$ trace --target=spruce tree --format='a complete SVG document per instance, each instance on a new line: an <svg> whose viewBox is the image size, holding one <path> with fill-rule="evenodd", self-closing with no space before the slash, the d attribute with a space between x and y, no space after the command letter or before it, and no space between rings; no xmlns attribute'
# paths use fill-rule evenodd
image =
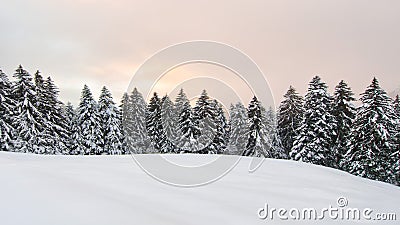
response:
<svg viewBox="0 0 400 225"><path fill-rule="evenodd" d="M259 157L262 156L267 158L272 157L271 151L271 143L269 142L268 135L266 132L264 121L265 121L265 110L262 106L260 102L255 95L249 104L248 111L249 137L249 139L247 143L246 150L243 154L245 156L255 156Z"/></svg>
<svg viewBox="0 0 400 225"><path fill-rule="evenodd" d="M38 142L38 149L34 153L43 154L52 154L53 147L51 142L52 137L49 130L51 126L48 116L48 111L49 107L48 102L44 80L39 70L34 75L36 107L39 112L41 116L40 120L38 120L40 133L38 135L39 144Z"/></svg>
<svg viewBox="0 0 400 225"><path fill-rule="evenodd" d="M123 153L121 147L122 147L121 138L121 114L119 110L116 106L114 102L111 94L109 90L104 86L101 91L99 102L99 114L100 118L101 134L103 141L102 146L102 150L101 154L119 155Z"/></svg>
<svg viewBox="0 0 400 225"><path fill-rule="evenodd" d="M230 120L229 124L230 128L228 146L228 154L237 155L241 155L244 153L247 143L249 139L248 135L249 131L247 111L242 103L238 103L230 106Z"/></svg>
<svg viewBox="0 0 400 225"><path fill-rule="evenodd" d="M208 148L208 154L221 154L225 152L226 151L227 137L227 131L228 125L226 119L225 114L222 108L222 106L218 101L214 99L211 104L214 110L214 119L215 133L212 142Z"/></svg>
<svg viewBox="0 0 400 225"><path fill-rule="evenodd" d="M273 158L287 158L288 156L279 137L278 133L277 124L277 120L275 112L275 110L270 106L268 110L267 111L263 110L261 111L266 114L263 116L264 120L263 119L264 127L264 132L267 136L266 135L266 140L268 140L266 144L270 146L270 156Z"/></svg>
<svg viewBox="0 0 400 225"><path fill-rule="evenodd" d="M11 90L12 85L7 76L1 69L0 71L0 151L12 151L13 145L13 134L14 130L12 125L13 111L15 104L14 100L12 97L12 88Z"/></svg>
<svg viewBox="0 0 400 225"><path fill-rule="evenodd" d="M356 113L356 109L352 102L355 101L354 95L350 88L343 80L335 87L334 97L333 108L332 112L335 117L337 123L336 130L336 134L334 137L336 153L335 152L336 165L340 166L343 157L347 151L348 144L350 136L350 132L354 118Z"/></svg>
<svg viewBox="0 0 400 225"><path fill-rule="evenodd" d="M199 131L199 130L195 121L195 118L190 104L189 101L184 101L182 105L180 105L181 109L180 110L180 114L178 118L179 130L180 133L176 142L181 153L196 153L200 150L198 146L197 138L196 138Z"/></svg>
<svg viewBox="0 0 400 225"><path fill-rule="evenodd" d="M74 109L72 104L68 101L66 105L64 108L64 113L66 120L67 128L67 132L69 135L67 136L66 145L68 150L67 154L71 155L75 154L75 150L77 146L77 141L78 135L77 128L76 113Z"/></svg>
<svg viewBox="0 0 400 225"><path fill-rule="evenodd" d="M161 117L163 133L161 137L164 139L162 140L161 141L161 153L175 153L178 151L176 150L174 142L175 142L176 132L175 128L177 123L175 113L174 105L173 103L168 96L169 95L166 95L162 98L161 103Z"/></svg>
<svg viewBox="0 0 400 225"><path fill-rule="evenodd" d="M149 103L147 107L146 116L146 129L152 144L153 149L152 152L160 152L161 150L162 143L161 143L164 138L163 136L163 132L161 116L161 101L156 92L155 91L152 98L151 98Z"/></svg>
<svg viewBox="0 0 400 225"><path fill-rule="evenodd" d="M126 105L123 106L123 126L124 130L126 147L126 151L132 153L146 153L150 152L150 142L149 137L147 133L146 126L146 104L142 95L135 87L134 89L129 97L129 100Z"/></svg>
<svg viewBox="0 0 400 225"><path fill-rule="evenodd" d="M32 81L32 76L20 65L14 74L14 78L17 79L12 88L12 95L16 102L13 114L13 125L15 128L16 137L15 144L15 151L20 152L40 153L40 145L41 123L42 115L36 107L36 98L35 87Z"/></svg>
<svg viewBox="0 0 400 225"><path fill-rule="evenodd" d="M181 89L177 96L175 100L175 112L177 124L176 131L177 129L176 141L174 142L179 152L183 153L188 152L197 153L199 149L197 140L197 136L199 132L198 125L196 122L195 116L193 112L189 101L183 89Z"/></svg>
<svg viewBox="0 0 400 225"><path fill-rule="evenodd" d="M291 85L288 90L284 96L284 100L281 103L278 110L277 119L277 128L279 137L285 150L286 155L288 155L293 146L294 141L298 134L298 130L301 125L303 118L304 111L303 104L303 99L296 91Z"/></svg>
<svg viewBox="0 0 400 225"><path fill-rule="evenodd" d="M393 183L399 186L400 186L400 106L399 95L396 95L396 96L393 102L393 106L394 112L397 118L396 127L397 127L397 131L395 135L395 139L396 145L395 143L396 148L395 152L391 155L393 172L395 178Z"/></svg>
<svg viewBox="0 0 400 225"><path fill-rule="evenodd" d="M394 177L390 157L395 152L394 133L396 132L395 121L395 116L391 104L391 100L380 86L378 81L375 77L372 82L361 96L362 105L359 108L351 130L351 136L349 149L344 158L344 168L349 172L353 174L371 179L389 182L393 182Z"/></svg>
<svg viewBox="0 0 400 225"><path fill-rule="evenodd" d="M193 108L193 112L195 123L195 127L198 127L198 133L195 129L196 132L194 136L197 138L199 147L198 152L199 154L216 153L217 151L216 147L213 143L215 137L216 139L217 131L216 123L218 118L216 118L217 114L218 106L214 104L207 94L206 90L203 90L200 96L196 102L196 106Z"/></svg>
<svg viewBox="0 0 400 225"><path fill-rule="evenodd" d="M127 128L125 125L128 120L128 110L131 106L130 102L130 98L128 94L128 93L125 92L122 97L120 106L121 112L121 129L120 127L121 135L121 149L124 155L125 154L130 153L127 147L128 145L128 140L127 135L128 133Z"/></svg>
<svg viewBox="0 0 400 225"><path fill-rule="evenodd" d="M78 134L77 141L77 147L75 150L76 154L93 155L97 155L102 153L102 148L103 142L101 134L101 130L100 117L98 113L98 107L96 102L93 98L92 94L88 86L84 85L82 92L80 101L79 105L77 109L77 130Z"/></svg>
<svg viewBox="0 0 400 225"><path fill-rule="evenodd" d="M58 98L59 91L52 79L49 77L44 81L45 89L44 93L45 97L45 111L41 114L46 116L47 123L46 128L46 132L48 135L50 142L50 154L68 154L69 150L68 151L67 144L69 135L66 117L63 110L64 105Z"/></svg>
<svg viewBox="0 0 400 225"><path fill-rule="evenodd" d="M308 91L306 95L304 108L305 108L304 118L301 126L299 129L299 133L294 142L290 155L292 159L324 166L334 167L336 166L333 147L334 147L333 137L336 133L335 118L332 114L331 110L332 106L332 99L328 93L326 84L322 82L320 77L316 76L312 80L309 85Z"/></svg>

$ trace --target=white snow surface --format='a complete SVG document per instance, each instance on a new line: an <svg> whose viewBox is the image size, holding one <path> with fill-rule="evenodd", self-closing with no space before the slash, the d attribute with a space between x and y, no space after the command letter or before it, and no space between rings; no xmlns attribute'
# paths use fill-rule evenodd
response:
<svg viewBox="0 0 400 225"><path fill-rule="evenodd" d="M0 152L0 225L7 225L35 225L77 225L81 224L112 225L137 224L142 225L204 225L209 224L224 225L279 224L397 224L400 220L400 188L392 185L360 178L338 170L294 161L267 159L255 173L248 173L251 158L242 158L236 167L229 173L216 182L204 186L192 188L184 188L172 186L156 181L140 169L130 155L122 156L58 156ZM328 218L318 221L283 221L278 218L262 220L258 218L257 211L267 203L270 207L291 209L295 207L300 209L313 207L317 209L336 205L338 197L347 197L349 207L370 208L377 212L396 212L398 221L336 221ZM180 161L184 164L198 164L216 157L209 155L168 155L175 161ZM238 157L236 156L220 156L224 157Z"/></svg>

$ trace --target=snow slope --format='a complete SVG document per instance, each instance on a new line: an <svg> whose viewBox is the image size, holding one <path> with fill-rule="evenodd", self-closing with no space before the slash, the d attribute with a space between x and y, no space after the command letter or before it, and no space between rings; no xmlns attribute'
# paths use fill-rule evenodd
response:
<svg viewBox="0 0 400 225"><path fill-rule="evenodd" d="M347 198L349 207L368 208L381 212L397 212L397 221L376 223L380 224L398 224L400 217L400 188L387 184L356 177L340 171L299 162L279 160L266 160L255 173L247 173L251 158L242 158L238 165L228 174L214 183L205 186L193 188L182 188L166 185L155 180L143 172L130 156L48 156L0 152L0 225L23 224L58 225L58 224L75 225L81 224L112 225L137 224L142 225L178 224L187 225L224 224L228 225L275 224L297 224L297 221L263 220L258 218L257 211L267 203L272 207L298 208L311 207L320 208L337 205L337 198L343 196ZM190 164L216 156L198 155L177 155L171 156ZM368 224L372 221L335 221L328 218L316 224L336 224L340 222L347 224ZM301 224L314 224L309 221L302 221Z"/></svg>

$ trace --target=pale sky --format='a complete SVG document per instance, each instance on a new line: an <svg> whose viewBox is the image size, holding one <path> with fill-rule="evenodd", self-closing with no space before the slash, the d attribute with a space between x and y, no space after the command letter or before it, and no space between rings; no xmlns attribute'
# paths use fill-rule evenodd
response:
<svg viewBox="0 0 400 225"><path fill-rule="evenodd" d="M367 1L361 0L284 0L270 1L266 0L234 1L182 1L170 0L166 1L102 0L40 0L36 1L20 0L3 0L0 4L0 68L10 76L20 63L33 74L37 69L41 70L44 76L50 75L59 87L61 99L65 102L71 101L75 106L79 100L81 89L86 82L97 98L103 84L110 88L117 102L127 89L131 78L139 66L149 57L161 49L180 42L195 40L210 40L225 43L241 50L253 59L264 73L272 89L276 103L281 100L289 85L293 85L302 95L306 91L308 83L314 75L320 75L331 89L342 79L346 80L358 96L369 84L373 76L378 77L383 88L389 92L400 86L400 1L394 0ZM184 76L183 71L191 71L180 69L174 76ZM166 82L173 87L175 79Z"/></svg>

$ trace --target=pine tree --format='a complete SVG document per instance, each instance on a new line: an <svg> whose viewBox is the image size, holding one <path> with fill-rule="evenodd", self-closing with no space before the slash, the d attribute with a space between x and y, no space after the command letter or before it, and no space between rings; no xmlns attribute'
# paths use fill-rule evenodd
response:
<svg viewBox="0 0 400 225"><path fill-rule="evenodd" d="M340 166L343 157L347 151L348 141L350 137L350 132L354 118L355 118L356 110L355 106L351 103L356 99L352 96L354 95L350 88L343 80L335 87L334 97L333 108L332 112L337 122L336 130L336 134L334 138L335 143L336 147L335 146L336 151L335 155L336 161L336 165Z"/></svg>
<svg viewBox="0 0 400 225"><path fill-rule="evenodd" d="M72 104L68 101L66 105L64 108L64 113L66 120L67 128L67 132L69 135L67 136L66 145L68 150L67 154L71 155L75 154L75 150L77 146L78 133L77 130L77 120L75 111Z"/></svg>
<svg viewBox="0 0 400 225"><path fill-rule="evenodd" d="M0 151L12 151L13 145L13 134L14 130L12 125L13 109L15 107L15 103L12 97L12 88L11 90L12 85L7 76L1 69L0 72L0 127Z"/></svg>
<svg viewBox="0 0 400 225"><path fill-rule="evenodd" d="M331 112L332 104L332 100L327 91L327 87L325 83L321 81L320 77L316 76L312 80L309 85L308 91L305 98L305 109L304 118L302 122L302 125L299 129L299 135L297 136L289 156L293 159L325 166L335 167L333 136L336 131L335 125L336 123L335 119Z"/></svg>
<svg viewBox="0 0 400 225"><path fill-rule="evenodd" d="M46 106L45 104L46 111L41 115L46 115L47 119L47 132L49 136L50 140L51 148L50 154L67 154L68 152L67 143L69 134L68 130L67 121L63 112L63 104L58 98L58 93L59 93L58 89L51 78L49 76L44 82L45 88L45 92Z"/></svg>
<svg viewBox="0 0 400 225"><path fill-rule="evenodd" d="M374 78L371 84L362 95L361 100L362 104L357 113L351 131L351 137L349 149L344 158L344 168L349 172L353 174L371 179L389 182L393 182L394 174L393 176L390 157L395 151L394 137L395 129L395 115L391 106L391 101L384 90L379 85L378 79Z"/></svg>
<svg viewBox="0 0 400 225"><path fill-rule="evenodd" d="M278 110L277 121L277 127L280 140L282 140L282 144L284 148L287 156L288 155L293 146L294 141L298 134L298 130L301 125L303 118L304 111L303 104L303 99L296 91L291 85L288 90L284 96L284 100L281 103Z"/></svg>
<svg viewBox="0 0 400 225"><path fill-rule="evenodd" d="M238 103L230 106L230 120L229 125L230 127L228 147L228 154L237 155L241 155L244 153L247 143L249 139L248 135L249 131L247 112L246 109L242 103Z"/></svg>
<svg viewBox="0 0 400 225"><path fill-rule="evenodd" d="M272 158L287 158L288 156L279 137L278 133L277 124L277 120L276 116L275 111L271 106L267 111L263 110L261 111L266 114L262 117L265 119L263 120L264 126L264 133L267 135L266 140L268 140L266 144L271 146L270 147L270 154Z"/></svg>
<svg viewBox="0 0 400 225"><path fill-rule="evenodd" d="M146 153L150 152L150 142L149 137L147 133L146 126L146 104L140 92L135 87L134 89L129 97L129 100L126 105L123 106L123 125L125 137L126 149L127 152L136 153Z"/></svg>
<svg viewBox="0 0 400 225"><path fill-rule="evenodd" d="M395 177L393 183L399 186L400 186L400 104L399 95L396 95L396 96L393 102L393 106L394 112L397 118L396 127L397 127L397 131L395 135L396 148L395 152L391 155L393 172Z"/></svg>
<svg viewBox="0 0 400 225"><path fill-rule="evenodd" d="M101 91L99 102L99 114L100 118L101 134L103 141L102 146L102 150L101 154L109 154L113 155L118 154L118 155L122 154L121 132L120 127L121 129L121 114L119 110L116 106L114 102L111 94L108 89L104 86Z"/></svg>
<svg viewBox="0 0 400 225"><path fill-rule="evenodd" d="M35 96L36 108L39 112L41 116L39 120L38 119L40 133L38 135L38 149L34 153L43 154L52 154L53 147L51 142L52 137L49 131L51 126L49 120L47 112L49 108L44 80L42 76L38 70L34 75L35 91Z"/></svg>
<svg viewBox="0 0 400 225"><path fill-rule="evenodd" d="M103 142L101 134L101 130L100 117L98 113L98 107L96 102L93 98L92 94L88 86L84 85L82 92L80 101L79 105L77 109L77 130L78 134L77 141L77 147L75 150L75 154L96 155L101 154Z"/></svg>
<svg viewBox="0 0 400 225"><path fill-rule="evenodd" d="M161 103L161 117L163 132L162 136L163 140L161 140L161 153L175 153L178 151L177 150L174 143L176 136L175 134L176 132L175 128L177 123L176 119L174 106L173 102L169 99L168 95L166 95L162 98Z"/></svg>
<svg viewBox="0 0 400 225"><path fill-rule="evenodd" d="M128 139L127 135L128 133L126 125L128 120L128 109L131 108L130 99L129 95L125 92L122 97L120 106L121 112L121 129L120 127L121 135L121 149L124 155L129 153L128 147L127 149L128 143Z"/></svg>
<svg viewBox="0 0 400 225"><path fill-rule="evenodd" d="M215 117L214 119L215 127L215 134L212 142L210 147L209 148L208 154L221 154L225 152L226 151L227 137L227 131L228 125L226 119L225 114L222 108L222 106L218 101L214 99L212 102L212 106L214 109L214 113L213 113Z"/></svg>
<svg viewBox="0 0 400 225"><path fill-rule="evenodd" d="M147 108L146 115L146 126L147 132L152 143L152 147L155 149L151 151L157 152L160 152L161 150L162 143L161 143L164 138L163 136L163 132L161 116L161 101L156 92L155 91L152 98L151 98Z"/></svg>
<svg viewBox="0 0 400 225"><path fill-rule="evenodd" d="M198 147L197 153L203 154L212 153L216 153L217 151L216 147L213 143L215 137L216 139L217 131L216 123L217 109L218 106L214 104L207 94L206 90L203 90L200 96L196 102L196 104L193 110L195 128L196 126L199 129L195 129L194 137L197 139Z"/></svg>
<svg viewBox="0 0 400 225"><path fill-rule="evenodd" d="M177 130L176 141L174 142L179 152L183 153L184 152L195 152L199 149L197 140L197 136L199 132L199 129L195 119L195 116L193 112L189 101L183 89L181 89L177 96L175 100L175 109L176 121L178 121L176 129Z"/></svg>
<svg viewBox="0 0 400 225"><path fill-rule="evenodd" d="M16 81L12 88L12 95L16 102L16 105L14 109L13 124L15 128L16 136L15 147L15 151L20 152L40 152L40 144L41 122L42 116L36 107L36 98L35 87L32 82L32 78L30 74L20 65L16 71L14 75Z"/></svg>
<svg viewBox="0 0 400 225"><path fill-rule="evenodd" d="M182 106L181 104L181 109L180 114L178 118L179 130L179 134L177 142L176 142L181 152L192 153L197 153L199 150L198 143L196 137L198 133L199 130L195 121L191 106L189 102L190 101L184 101Z"/></svg>
<svg viewBox="0 0 400 225"><path fill-rule="evenodd" d="M271 150L271 143L269 143L268 135L264 132L266 131L264 122L265 120L264 115L265 117L265 110L261 104L258 100L256 96L254 96L249 105L248 110L249 137L249 139L247 143L246 150L243 154L245 156L254 156L261 157L259 156L268 157L272 157Z"/></svg>

